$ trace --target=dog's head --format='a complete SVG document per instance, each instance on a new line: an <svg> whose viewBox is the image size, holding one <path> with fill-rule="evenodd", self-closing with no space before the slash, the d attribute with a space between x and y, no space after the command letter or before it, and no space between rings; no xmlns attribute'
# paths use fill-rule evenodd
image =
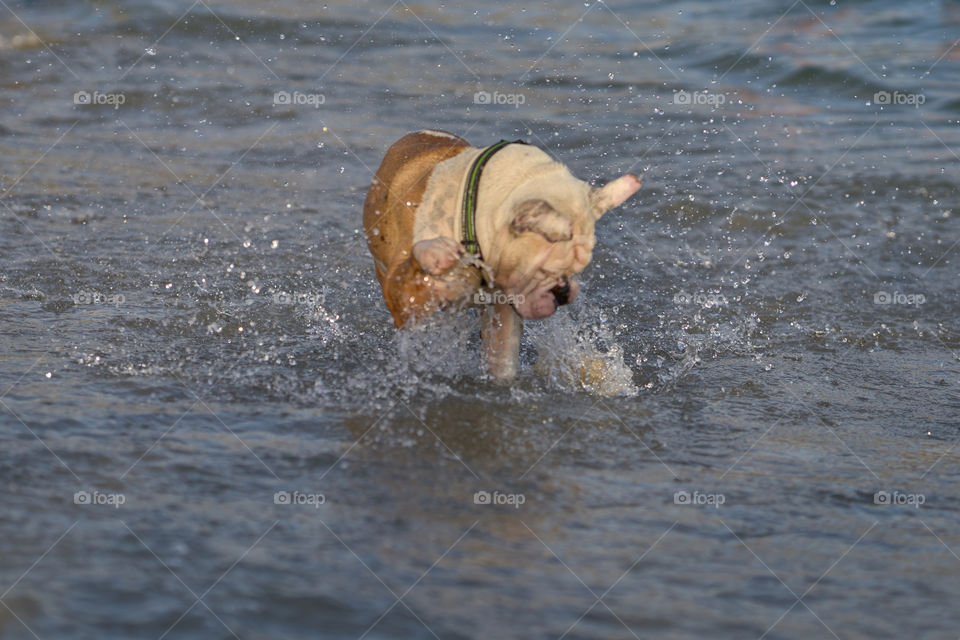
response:
<svg viewBox="0 0 960 640"><path fill-rule="evenodd" d="M501 204L497 216L502 223L497 227L493 251L485 252L485 258L492 268L495 276L495 285L513 299L514 308L522 318L539 319L552 315L560 306L574 301L580 288L574 277L589 264L595 243L594 224L605 212L621 204L640 188L641 180L635 175L627 174L599 188L593 188L575 177L562 165L552 162L548 169L520 185Z"/></svg>

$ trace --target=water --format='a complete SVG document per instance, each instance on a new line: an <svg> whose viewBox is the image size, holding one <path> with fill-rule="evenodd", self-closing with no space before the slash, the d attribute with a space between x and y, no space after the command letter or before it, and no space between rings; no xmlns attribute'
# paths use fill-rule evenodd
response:
<svg viewBox="0 0 960 640"><path fill-rule="evenodd" d="M394 3L133 2L13 3L0 7L0 354L0 537L0 635L5 638L427 638L956 637L960 551L958 481L957 175L960 5L949 2L719 2L501 5ZM392 327L359 229L366 185L387 147L407 130L445 128L480 144L519 137L549 150L587 180L643 171L646 185L637 198L603 218L580 301L548 321L531 325L522 348L523 373L511 388L498 388L482 375L476 327L470 317L439 319L431 330L399 335ZM477 492L502 504L474 504Z"/></svg>

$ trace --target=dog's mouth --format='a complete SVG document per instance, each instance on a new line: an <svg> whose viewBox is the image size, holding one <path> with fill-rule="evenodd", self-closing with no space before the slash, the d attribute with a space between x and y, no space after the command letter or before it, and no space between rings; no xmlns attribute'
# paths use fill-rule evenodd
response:
<svg viewBox="0 0 960 640"><path fill-rule="evenodd" d="M575 280L563 276L559 281L554 280L554 286L548 288L544 287L531 288L527 293L516 295L516 299L512 304L517 313L523 318L533 320L546 318L554 314L561 306L573 303L578 297L579 287Z"/></svg>
<svg viewBox="0 0 960 640"><path fill-rule="evenodd" d="M565 278L563 278L560 284L554 287L550 290L555 299L557 306L562 306L567 304L570 302L571 288L569 280Z"/></svg>

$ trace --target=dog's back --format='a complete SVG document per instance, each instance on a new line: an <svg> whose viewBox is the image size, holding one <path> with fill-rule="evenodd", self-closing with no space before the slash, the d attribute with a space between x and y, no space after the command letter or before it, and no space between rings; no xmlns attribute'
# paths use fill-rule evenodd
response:
<svg viewBox="0 0 960 640"><path fill-rule="evenodd" d="M382 286L387 274L396 264L409 257L413 242L413 231L416 209L420 202L432 171L437 164L454 156L470 145L467 141L453 134L441 131L424 130L407 134L390 147L373 180L364 203L363 224L369 249L374 257L378 279Z"/></svg>

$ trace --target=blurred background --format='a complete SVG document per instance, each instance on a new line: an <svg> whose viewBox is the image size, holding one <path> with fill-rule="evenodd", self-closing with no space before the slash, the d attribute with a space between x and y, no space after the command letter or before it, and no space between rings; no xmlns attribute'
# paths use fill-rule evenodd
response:
<svg viewBox="0 0 960 640"><path fill-rule="evenodd" d="M133 0L64 3L2 0L0 6L0 602L2 638L482 638L956 637L960 552L958 480L958 163L960 156L960 2L835 1L475 3ZM359 224L365 191L386 149L405 132L443 128L482 146L504 138L536 143L595 185L630 171L644 174L643 191L600 221L580 300L546 321L527 324L521 377L507 389L491 384L482 371L475 318L442 317L423 330L397 333L385 308Z"/></svg>

